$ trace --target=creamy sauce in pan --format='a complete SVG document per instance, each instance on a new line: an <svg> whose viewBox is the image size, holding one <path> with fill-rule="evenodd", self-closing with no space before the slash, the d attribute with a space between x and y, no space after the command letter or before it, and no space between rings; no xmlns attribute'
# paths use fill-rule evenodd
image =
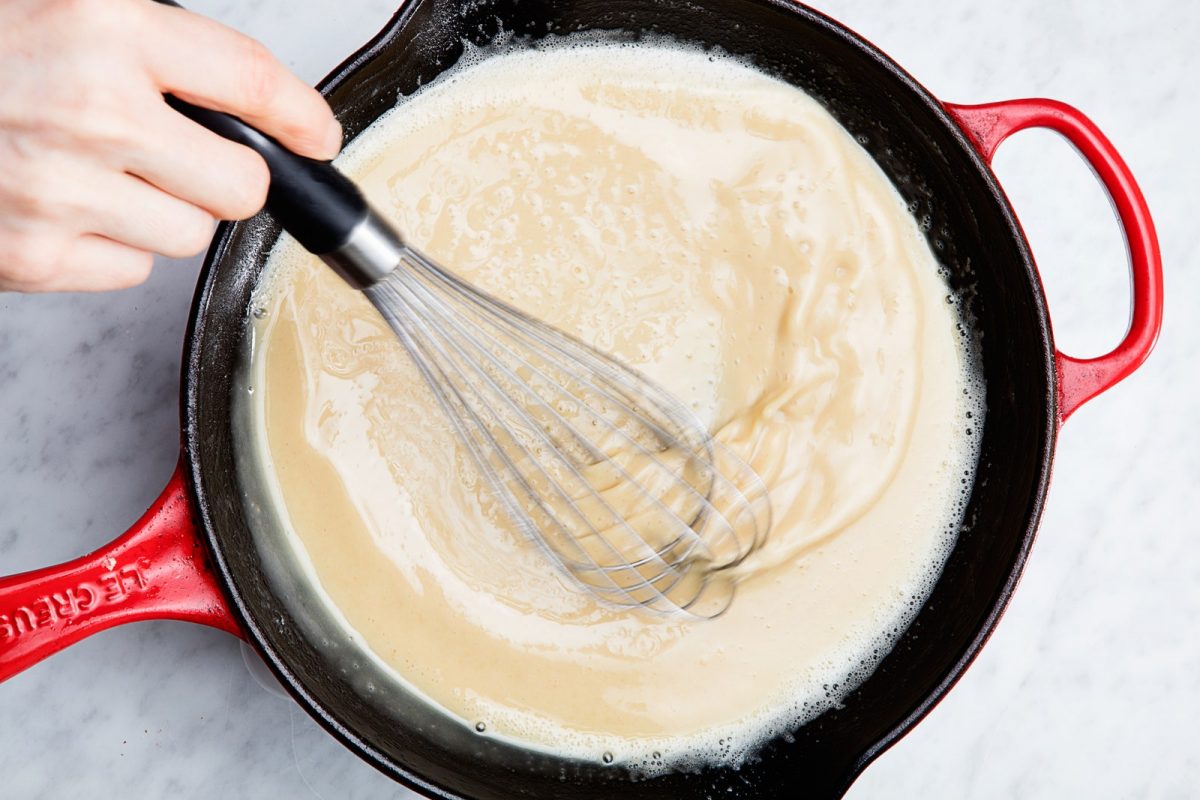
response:
<svg viewBox="0 0 1200 800"><path fill-rule="evenodd" d="M740 568L739 594L724 617L702 622L612 610L582 594L509 526L479 488L476 471L408 357L366 300L285 236L256 295L253 392L243 399L257 434L247 445L276 486L292 544L352 638L410 687L481 733L569 755L665 769L692 762L738 762L759 743L832 705L871 671L927 594L951 546L977 456L981 387L935 260L900 197L871 159L820 105L800 91L730 60L680 48L596 44L503 54L460 66L398 107L350 145L340 163L417 246L490 292L638 366L690 404L720 439L754 467L770 489L775 520L767 545Z"/></svg>

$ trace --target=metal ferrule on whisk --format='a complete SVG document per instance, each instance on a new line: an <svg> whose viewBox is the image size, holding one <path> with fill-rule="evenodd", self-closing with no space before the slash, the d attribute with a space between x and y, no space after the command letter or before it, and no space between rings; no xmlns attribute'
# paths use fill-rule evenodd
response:
<svg viewBox="0 0 1200 800"><path fill-rule="evenodd" d="M355 288L363 290L381 281L393 272L400 263L407 249L403 240L391 224L380 216L371 208L367 213L351 230L345 243L336 249L321 255L322 260Z"/></svg>

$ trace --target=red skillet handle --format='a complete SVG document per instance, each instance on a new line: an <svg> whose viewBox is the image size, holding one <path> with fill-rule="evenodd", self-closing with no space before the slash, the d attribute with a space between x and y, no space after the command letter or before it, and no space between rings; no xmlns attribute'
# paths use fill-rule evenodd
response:
<svg viewBox="0 0 1200 800"><path fill-rule="evenodd" d="M1162 325L1163 280L1160 248L1148 206L1126 163L1102 132L1083 113L1061 102L1044 99L1023 99L979 105L943 104L987 161L991 161L999 144L1014 133L1033 126L1051 129L1066 137L1077 148L1099 176L1116 209L1128 244L1132 278L1132 314L1128 330L1122 342L1112 351L1096 358L1078 359L1057 351L1059 424L1086 401L1115 385L1134 371L1146 359L1154 345Z"/></svg>
<svg viewBox="0 0 1200 800"><path fill-rule="evenodd" d="M202 546L196 536L180 465L152 507L128 531L107 546L71 562L0 579L0 682L8 678L91 634L119 624L148 619L178 619L206 624L239 635L239 629L211 572L206 565Z"/></svg>

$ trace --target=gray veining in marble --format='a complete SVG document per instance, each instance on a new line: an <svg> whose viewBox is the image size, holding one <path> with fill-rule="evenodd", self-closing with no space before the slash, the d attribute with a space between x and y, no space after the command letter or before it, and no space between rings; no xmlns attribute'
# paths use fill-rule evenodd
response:
<svg viewBox="0 0 1200 800"><path fill-rule="evenodd" d="M1200 349L1200 232L1193 197L1200 173L1193 133L1200 125L1200 6L1167 0L975 3L961 0L826 0L820 7L884 48L939 97L967 103L1035 94L1060 98L1085 109L1119 146L1140 180L1157 219L1167 267L1167 319L1158 352L1135 377L1076 414L1061 436L1053 486L1039 539L1020 589L992 641L956 689L916 730L880 758L849 792L852 800L888 798L1200 797L1200 742L1193 733L1200 705L1200 449L1197 355ZM90 639L0 686L0 797L57 798L112 792L128 798L413 798L358 760L248 670L236 639L195 625L163 622L132 625ZM69 558L103 544L135 519L161 488L176 458L179 348L199 260L162 261L145 287L109 295L0 296L0 573L13 573ZM1003 145L996 164L1040 259L1060 344L1076 355L1095 355L1117 341L1126 317L1127 280L1121 239L1094 178L1070 149L1048 134L1031 131ZM385 1L196 0L191 6L262 39L306 80L315 81L385 22L393 7Z"/></svg>

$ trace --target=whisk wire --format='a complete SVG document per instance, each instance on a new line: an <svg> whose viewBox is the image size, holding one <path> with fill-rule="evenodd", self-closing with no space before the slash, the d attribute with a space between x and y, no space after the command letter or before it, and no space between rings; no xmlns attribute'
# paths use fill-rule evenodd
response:
<svg viewBox="0 0 1200 800"><path fill-rule="evenodd" d="M630 574L630 567L636 568L641 580L619 583L619 591L624 594L647 588L663 595L671 591L682 576L673 564L663 560L684 538L691 537L690 545L685 554L689 554L702 542L696 533L676 519L676 525L685 532L665 546L649 553L639 560L618 565L598 564L584 548L571 548L589 559L586 564L576 560L566 560L564 565L574 570ZM534 465L572 512L588 529L589 533L604 545L611 557L627 558L600 528L596 527L571 496L558 485L528 449L514 440L521 454ZM560 443L553 441L540 426L497 385L493 376L480 372L484 384L493 389L500 401L548 446L551 453L559 453ZM605 511L611 527L620 527L634 539L638 534L621 515L590 484L578 470L578 460L566 459L575 483L591 493ZM531 489L520 467L509 458L505 462L521 480L521 487L527 496L536 501L540 499ZM563 426L571 430L567 422L541 397L533 396L533 400ZM493 360L488 352L475 337L470 335L462 337L486 359ZM451 338L448 342L469 365L478 364ZM538 503L542 510L550 515L558 526L565 529L564 521L549 510L544 503ZM495 361L497 367L510 379L517 379L505 364ZM652 565L661 568L658 573L648 576L639 568ZM594 447L588 446L594 460L607 458ZM634 478L618 465L619 477L628 482ZM649 497L663 513L670 514L657 498ZM422 297L428 304L439 305L436 297ZM431 313L429 305L414 310ZM489 442L499 444L494 436L489 436ZM578 544L569 537L565 540L572 545ZM666 585L659 585L663 579L670 579ZM503 455L506 451L501 446L498 451Z"/></svg>
<svg viewBox="0 0 1200 800"><path fill-rule="evenodd" d="M593 463L602 461L609 458L583 437L541 396L534 395L533 399L538 406L545 410L558 425L574 435L577 440L589 454ZM662 547L641 562L633 562L633 566L649 563L653 558L662 556L676 547L685 539L690 541L689 549L682 555L687 556L701 543L700 538L692 528L680 522L681 536ZM647 457L647 463L669 474L668 466L657 460L651 458L652 454L633 438L604 418L600 418L601 422L618 435L626 439L635 451ZM509 380L517 380L517 376L505 365L497 360L471 335L463 337L475 347L482 356L492 362ZM568 459L574 468L573 476L581 482L585 481L577 470L585 466L575 454L575 448L563 448L561 442L552 441L539 429L537 432L546 443L559 448L572 457ZM519 414L522 410L514 405L511 399L488 376L488 382L511 410ZM618 477L628 483L635 480L618 461L611 461L617 470ZM704 503L705 499L689 483L682 486L697 502ZM650 501L663 513L670 513L657 496L649 495ZM534 373L546 377L535 364L529 366ZM614 517L619 517L611 507L605 504L605 509ZM566 394L557 383L548 383L557 391ZM548 430L551 426L541 426Z"/></svg>
<svg viewBox="0 0 1200 800"><path fill-rule="evenodd" d="M571 337L498 298L483 294L471 284L442 268L417 251L410 251L411 261L406 262L416 272L437 281L490 318L498 329L514 329L527 336L529 340L569 360L577 362L604 378L630 402L632 398L620 389L622 381L636 385L645 393L654 396L655 404L681 417L694 419L692 412L675 397L624 365L606 356L582 342ZM648 420L657 434L664 438L672 438L672 434L660 425L661 420ZM704 445L709 439L697 421L693 429L701 434L693 445ZM634 412L642 410L633 405Z"/></svg>
<svg viewBox="0 0 1200 800"><path fill-rule="evenodd" d="M684 404L636 371L580 341L471 286L411 248L389 277L365 290L409 352L496 497L523 534L534 540L548 557L579 584L610 603L706 616L722 613L732 598L734 582L727 572L760 544L770 524L770 503L760 479L708 433ZM619 499L633 514L622 514L609 499ZM732 477L720 468L732 465Z"/></svg>
<svg viewBox="0 0 1200 800"><path fill-rule="evenodd" d="M468 284L422 258L413 267L455 288L456 292L505 325L496 325L496 330L519 345L523 342L506 328L513 327L520 329L518 323L525 322L532 331L546 331L550 336L537 338L555 345L556 351L579 362L594 360L605 372L616 370L637 380L639 376L619 363L597 357L593 349L530 317L500 300L484 296ZM670 448L682 450L701 448L681 441L678 437L656 425L652 428L656 436ZM635 439L614 425L605 416L598 419L611 430L621 436L642 455L652 459L652 454ZM675 413L691 418L697 430L703 430L689 410L670 395L660 391L667 403L673 406ZM751 505L739 486L716 470L710 477L725 484L747 505ZM622 400L606 392L583 375L575 378L586 388L592 389L605 398L621 405ZM574 397L557 383L546 376L531 362L528 366L564 397ZM701 440L701 446L710 451L721 446L714 439ZM625 407L630 416L636 415L641 409L637 405ZM557 344L556 339L575 348L569 349ZM726 529L732 532L733 526L726 519ZM709 512L721 513L710 504ZM666 470L659 461L651 461ZM759 492L766 493L759 482ZM658 389L654 384L648 384L649 388ZM692 490L697 499L704 499ZM455 321L452 314L448 320Z"/></svg>
<svg viewBox="0 0 1200 800"><path fill-rule="evenodd" d="M406 342L415 345L423 355L430 359L442 380L434 384L446 410L444 386L449 386L458 403L478 429L493 451L510 471L525 495L531 502L559 527L566 528L563 522L547 505L544 498L530 486L522 471L512 460L507 451L495 437L491 428L485 424L475 406L464 397L456 382L450 379L441 364L431 359L430 344L444 357L448 355L440 342L433 338L425 341L411 335L414 326L406 322L410 317L400 316L401 324L405 324L408 334ZM523 455L539 469L550 485L576 514L592 533L607 545L614 556L620 556L620 551L614 546L595 528L562 487L551 479L549 475L523 445L513 437L514 443ZM668 566L663 562L664 571L655 576L629 584L620 584L607 575L611 588L622 596L643 589L660 596L655 599L666 600L665 592L672 587L659 588L656 583L659 577L670 574ZM554 560L566 569L591 570L603 574L609 571L595 561L584 548L574 548L584 557L588 559L588 564L564 560L561 553L549 546L547 542L541 541L543 548ZM389 287L393 301L412 307L412 296L404 297L393 287ZM490 479L498 481L499 477L488 459L482 458ZM502 499L508 500L510 513L515 512L520 520L520 508L511 506L512 497L504 493ZM492 382L490 377L481 372L482 377L497 391L498 396L506 398L505 394ZM451 361L459 377L466 386L471 385L461 370ZM472 437L469 441L477 461L482 456ZM597 587L589 583L589 587L607 593L606 587ZM564 541L570 544L576 544L568 535ZM511 409L520 414L520 409L512 403ZM461 415L455 415L454 419L459 422L463 419ZM612 511L613 516L619 519L619 515ZM418 311L430 309L415 307ZM459 354L466 357L460 348ZM531 527L526 520L526 528Z"/></svg>
<svg viewBox="0 0 1200 800"><path fill-rule="evenodd" d="M611 458L598 449L594 444L579 434L545 398L534 392L533 398L537 406L545 411L558 426L568 432L588 455L592 464ZM546 443L562 450L575 470L573 476L582 481L584 477L576 470L588 466L579 459L576 448L564 448L562 442L554 441L548 437L549 425L543 425L536 431ZM520 380L509 367L497 359L472 335L468 333L463 338L469 343L506 378L513 381ZM635 439L604 417L597 417L598 421L608 427L610 431L623 438L640 454L649 458L653 455ZM514 413L522 414L522 409L517 407L512 400L494 381L491 376L486 376L489 385ZM535 365L528 364L532 373L543 378L552 389L567 397L574 397L552 381ZM631 482L633 478L619 463L614 461L620 477ZM689 484L686 488L696 500L702 501L703 497ZM647 460L651 464L669 473L667 466L656 460ZM689 527L687 532L694 540L698 538ZM654 498L659 507L666 510L659 499ZM461 349L456 347L461 356L468 357ZM427 296L423 299L437 302L435 298ZM531 426L535 425L534 421L526 418Z"/></svg>

